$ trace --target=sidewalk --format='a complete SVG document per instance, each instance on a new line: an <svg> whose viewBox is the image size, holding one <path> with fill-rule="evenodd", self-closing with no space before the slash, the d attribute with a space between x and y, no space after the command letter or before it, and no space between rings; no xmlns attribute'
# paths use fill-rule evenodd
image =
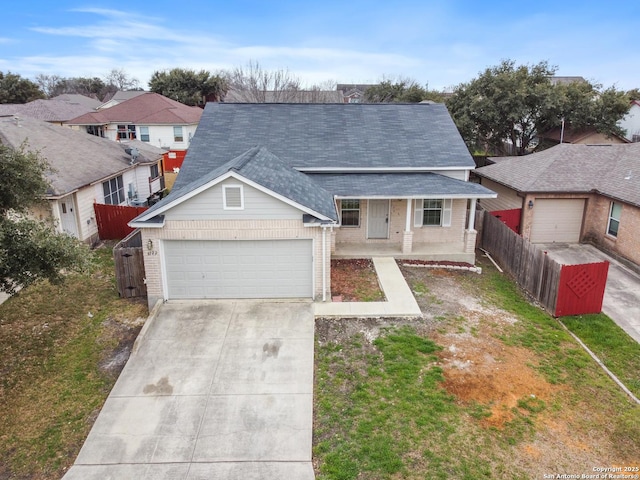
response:
<svg viewBox="0 0 640 480"><path fill-rule="evenodd" d="M394 258L390 257L373 257L373 262L378 278L387 301L383 302L328 302L314 304L316 317L402 317L421 316L421 311Z"/></svg>

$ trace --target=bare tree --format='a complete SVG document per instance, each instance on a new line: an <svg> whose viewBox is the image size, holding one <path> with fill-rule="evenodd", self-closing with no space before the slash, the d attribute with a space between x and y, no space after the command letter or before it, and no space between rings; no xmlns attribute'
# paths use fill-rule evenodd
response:
<svg viewBox="0 0 640 480"><path fill-rule="evenodd" d="M122 69L113 68L109 73L104 76L105 83L109 86L113 86L118 90L136 90L140 89L139 80L133 77L131 77Z"/></svg>
<svg viewBox="0 0 640 480"><path fill-rule="evenodd" d="M256 62L250 61L246 68L238 67L226 74L231 92L229 100L241 102L262 103L286 103L294 101L301 88L299 78L295 77L287 70L279 70L271 71L265 70Z"/></svg>
<svg viewBox="0 0 640 480"><path fill-rule="evenodd" d="M50 75L40 74L35 77L36 83L49 99L57 95L58 95L59 85L62 82L63 78L56 74Z"/></svg>

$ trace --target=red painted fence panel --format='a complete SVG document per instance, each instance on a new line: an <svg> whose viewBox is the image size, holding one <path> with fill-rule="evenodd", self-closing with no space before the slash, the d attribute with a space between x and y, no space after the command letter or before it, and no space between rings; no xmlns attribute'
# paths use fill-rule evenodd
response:
<svg viewBox="0 0 640 480"><path fill-rule="evenodd" d="M163 154L163 171L166 172L173 173L175 168L179 169L182 165L184 159L186 155L187 151L171 151Z"/></svg>
<svg viewBox="0 0 640 480"><path fill-rule="evenodd" d="M508 210L494 211L490 212L490 214L495 217L499 219L505 224L512 230L516 233L520 234L520 226L522 211L522 209L512 209Z"/></svg>
<svg viewBox="0 0 640 480"><path fill-rule="evenodd" d="M609 266L609 262L574 265L562 265L555 316L557 317L601 312Z"/></svg>
<svg viewBox="0 0 640 480"><path fill-rule="evenodd" d="M94 208L98 229L99 236L101 240L123 239L134 230L126 224L144 211L149 207L118 206L94 203Z"/></svg>

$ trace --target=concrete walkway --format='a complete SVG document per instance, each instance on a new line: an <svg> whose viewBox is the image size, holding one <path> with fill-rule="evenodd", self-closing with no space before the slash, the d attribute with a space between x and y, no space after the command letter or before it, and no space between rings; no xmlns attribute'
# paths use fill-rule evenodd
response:
<svg viewBox="0 0 640 480"><path fill-rule="evenodd" d="M634 339L640 343L640 276L613 258L589 244L577 244L553 243L536 245L549 254L553 259L562 264L571 265L601 262L606 260L610 263L602 310L608 316Z"/></svg>
<svg viewBox="0 0 640 480"><path fill-rule="evenodd" d="M315 308L315 316L320 317L402 317L421 316L421 311L394 258L388 257L373 257L373 263L382 289L387 301L383 302L333 302L329 301L322 303L318 302L314 304Z"/></svg>
<svg viewBox="0 0 640 480"><path fill-rule="evenodd" d="M133 479L140 480L202 480L209 479L254 480L269 478L315 479L310 457L312 453L314 324L311 302L221 301L166 302L147 322L128 362L109 396L73 466L63 480Z"/></svg>

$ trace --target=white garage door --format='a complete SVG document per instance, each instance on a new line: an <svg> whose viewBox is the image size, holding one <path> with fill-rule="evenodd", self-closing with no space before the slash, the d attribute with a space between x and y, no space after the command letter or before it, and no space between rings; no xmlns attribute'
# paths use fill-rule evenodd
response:
<svg viewBox="0 0 640 480"><path fill-rule="evenodd" d="M169 299L228 298L293 298L312 297L312 240L266 240L264 241L164 241L164 248L168 293Z"/></svg>
<svg viewBox="0 0 640 480"><path fill-rule="evenodd" d="M534 213L530 241L533 243L549 243L553 242L574 243L579 242L582 225L585 199L537 199L534 204Z"/></svg>

